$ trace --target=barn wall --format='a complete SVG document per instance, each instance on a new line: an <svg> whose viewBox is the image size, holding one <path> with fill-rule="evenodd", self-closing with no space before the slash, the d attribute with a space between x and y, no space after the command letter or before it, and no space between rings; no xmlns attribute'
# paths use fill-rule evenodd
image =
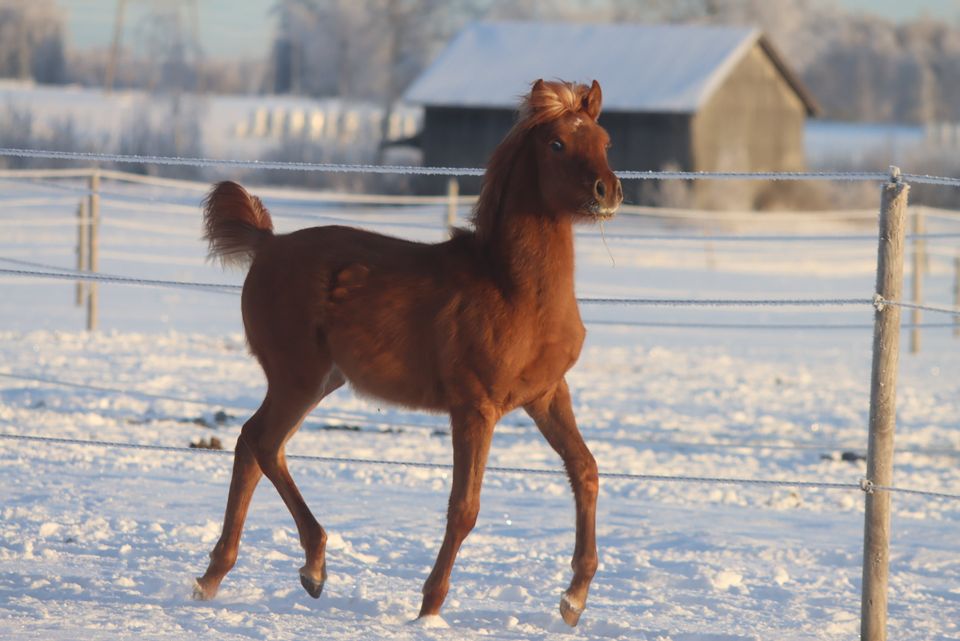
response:
<svg viewBox="0 0 960 641"><path fill-rule="evenodd" d="M615 170L658 170L667 167L689 169L692 165L692 154L690 144L690 116L685 114L636 114L605 112L600 115L600 123L610 134L612 146L609 152L610 165ZM484 167L490 156L515 121L515 112L507 110L467 109L462 108L428 107L425 111L422 143L424 164L429 166ZM648 181L629 181L624 183L627 201L635 203L648 202L652 184ZM446 178L426 177L420 183L422 192L439 193L446 189ZM471 194L479 193L480 178L460 177L461 193Z"/></svg>
<svg viewBox="0 0 960 641"><path fill-rule="evenodd" d="M599 122L610 134L611 146L608 155L610 166L615 171L638 171L670 169L689 169L692 165L692 151L690 141L690 114L651 114L612 112L600 114ZM660 185L653 181L630 180L623 183L626 202L640 204L667 204L662 202L657 202Z"/></svg>
<svg viewBox="0 0 960 641"><path fill-rule="evenodd" d="M700 171L802 171L805 167L803 144L803 131L806 114L804 105L758 44L739 63L693 119L693 169ZM736 184L705 180L697 185L695 202L703 206L760 207L775 197L769 184L755 181Z"/></svg>
<svg viewBox="0 0 960 641"><path fill-rule="evenodd" d="M424 117L424 125L422 137L423 163L428 166L473 167L485 167L490 155L515 122L515 112L511 110L474 109L439 107L426 107ZM440 193L446 189L447 177L427 177L421 182L422 190L431 193ZM458 179L460 183L460 192L464 194L478 194L480 186L480 178L463 177Z"/></svg>

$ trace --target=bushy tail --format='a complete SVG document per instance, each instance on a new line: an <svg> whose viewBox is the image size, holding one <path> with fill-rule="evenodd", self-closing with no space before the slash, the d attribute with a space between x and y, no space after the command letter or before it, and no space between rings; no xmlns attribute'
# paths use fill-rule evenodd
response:
<svg viewBox="0 0 960 641"><path fill-rule="evenodd" d="M250 194L240 185L231 181L217 183L206 197L203 203L204 238L209 244L209 258L219 258L224 265L248 266L260 245L273 237L273 224L270 214L259 198Z"/></svg>

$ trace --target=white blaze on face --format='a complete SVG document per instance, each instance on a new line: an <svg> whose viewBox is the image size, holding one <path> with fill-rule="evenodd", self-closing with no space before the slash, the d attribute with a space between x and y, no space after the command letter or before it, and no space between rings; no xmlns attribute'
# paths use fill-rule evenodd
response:
<svg viewBox="0 0 960 641"><path fill-rule="evenodd" d="M576 131L583 123L583 122L582 118L578 117L577 117L573 123L573 129L571 130Z"/></svg>

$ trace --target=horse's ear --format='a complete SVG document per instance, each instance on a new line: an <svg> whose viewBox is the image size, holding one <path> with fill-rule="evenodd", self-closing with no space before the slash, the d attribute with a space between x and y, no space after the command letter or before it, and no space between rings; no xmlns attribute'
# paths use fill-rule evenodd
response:
<svg viewBox="0 0 960 641"><path fill-rule="evenodd" d="M591 86L582 99L581 110L589 116L592 120L597 120L601 110L602 100L602 93L599 83L594 79Z"/></svg>
<svg viewBox="0 0 960 641"><path fill-rule="evenodd" d="M532 86L531 91L531 95L538 93L543 91L545 87L545 83L542 78L535 81Z"/></svg>

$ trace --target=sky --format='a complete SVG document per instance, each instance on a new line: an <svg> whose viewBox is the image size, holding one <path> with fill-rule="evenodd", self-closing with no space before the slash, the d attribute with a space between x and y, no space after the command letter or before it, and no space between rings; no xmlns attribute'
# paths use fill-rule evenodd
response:
<svg viewBox="0 0 960 641"><path fill-rule="evenodd" d="M198 9L199 31L203 49L206 54L216 57L233 57L237 56L262 57L268 50L275 29L269 10L275 4L275 0L195 0ZM107 47L111 43L117 0L57 0L58 5L67 13L67 29L70 46L81 49ZM128 43L137 37L137 30L151 6L160 0L127 0L128 7L123 38ZM166 4L177 0L161 0ZM181 2L186 7L191 3Z"/></svg>
<svg viewBox="0 0 960 641"><path fill-rule="evenodd" d="M956 0L840 0L839 3L852 11L869 11L898 21L926 14L932 17L942 16L953 19L960 15L960 2Z"/></svg>
<svg viewBox="0 0 960 641"><path fill-rule="evenodd" d="M199 29L204 52L212 57L262 57L268 52L274 28L269 9L277 0L193 0L197 3L199 18ZM70 46L81 49L107 47L111 40L117 0L58 0L58 4L67 12L68 35ZM960 0L837 0L843 5L854 11L869 11L896 20L911 18L925 13L931 16L954 19L960 16ZM123 37L127 42L137 37L137 27L150 5L160 0L126 0L129 8ZM161 0L169 4L176 0Z"/></svg>

